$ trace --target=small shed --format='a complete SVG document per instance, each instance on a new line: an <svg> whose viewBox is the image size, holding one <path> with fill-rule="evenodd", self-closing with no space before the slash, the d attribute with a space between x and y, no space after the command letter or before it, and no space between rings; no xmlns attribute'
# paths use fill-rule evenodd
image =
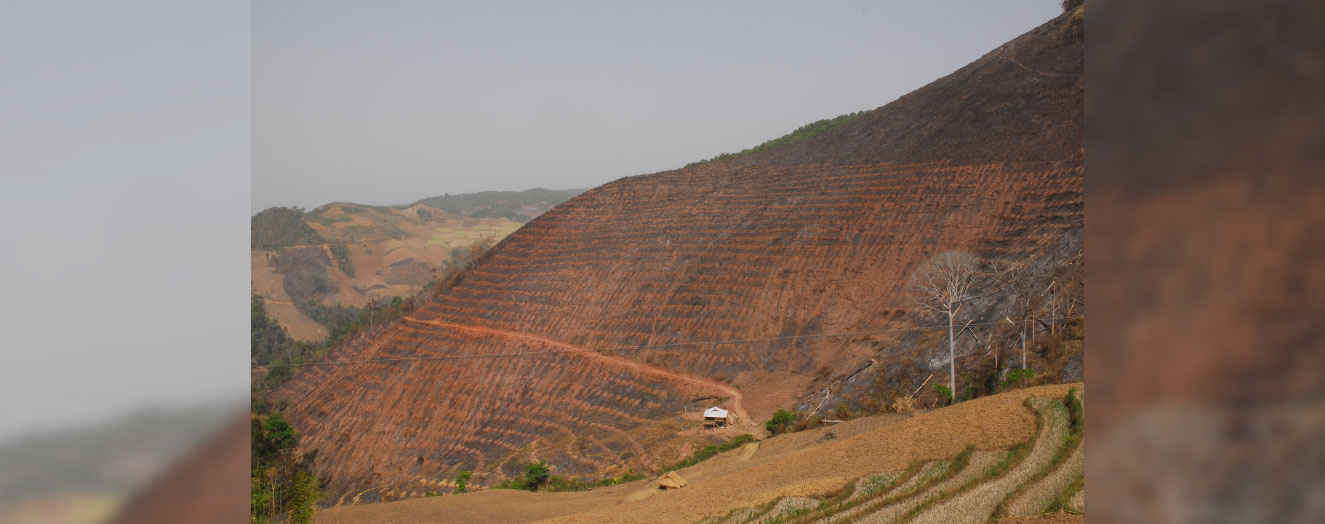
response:
<svg viewBox="0 0 1325 524"><path fill-rule="evenodd" d="M674 471L668 473L659 479L658 484L658 488L661 490L678 489L687 485L687 481Z"/></svg>
<svg viewBox="0 0 1325 524"><path fill-rule="evenodd" d="M708 426L722 427L727 425L728 421L728 411L724 409L715 406L709 408L704 411L704 417L705 425Z"/></svg>

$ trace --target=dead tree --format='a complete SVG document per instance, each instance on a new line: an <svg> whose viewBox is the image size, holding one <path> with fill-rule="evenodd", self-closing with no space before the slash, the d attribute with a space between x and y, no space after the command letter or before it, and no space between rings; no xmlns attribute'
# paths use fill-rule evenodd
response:
<svg viewBox="0 0 1325 524"><path fill-rule="evenodd" d="M1027 368L1027 327L1031 329L1031 341L1034 342L1035 299L1040 296L1037 284L1037 276L1026 264L1014 265L1009 265L1001 273L1003 277L1000 282L1001 292L1008 296L1013 303L1017 320L1013 321L1010 317L1004 317L1008 322L1020 328L1021 344L1021 369Z"/></svg>
<svg viewBox="0 0 1325 524"><path fill-rule="evenodd" d="M922 263L914 270L908 283L909 293L921 308L947 316L948 322L950 369L950 390L954 402L958 394L955 385L955 339L954 326L957 315L965 305L980 297L986 286L985 277L981 270L980 259L974 254L964 251L945 251Z"/></svg>

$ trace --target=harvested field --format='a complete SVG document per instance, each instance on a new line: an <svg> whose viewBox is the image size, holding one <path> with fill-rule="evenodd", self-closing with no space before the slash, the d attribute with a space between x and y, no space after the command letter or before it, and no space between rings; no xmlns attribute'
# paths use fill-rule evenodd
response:
<svg viewBox="0 0 1325 524"><path fill-rule="evenodd" d="M1084 474L1084 454L1085 446L1083 439L1065 462L1061 464L1049 475L1032 485L1007 506L1007 516L1035 516L1043 513L1054 500L1069 487L1074 480Z"/></svg>
<svg viewBox="0 0 1325 524"><path fill-rule="evenodd" d="M873 524L890 524L898 518L936 496L951 492L978 478L991 467L998 463L1007 453L1000 451L983 451L972 454L969 463L953 475L933 485L920 484L918 492L907 494L905 499L895 502L890 502L880 507L871 506L843 517L830 519L830 522L857 522Z"/></svg>
<svg viewBox="0 0 1325 524"><path fill-rule="evenodd" d="M880 490L866 497L850 500L842 507L833 509L825 517L812 521L816 524L826 524L834 522L846 522L874 511L889 501L898 501L914 495L920 490L957 473L952 461L933 461L925 464L904 482L888 490Z"/></svg>
<svg viewBox="0 0 1325 524"><path fill-rule="evenodd" d="M923 480L908 481L875 494L915 505L939 491L955 488L976 477L1006 455L1005 448L1030 439L1037 421L1023 401L1030 396L1061 399L1069 386L1047 386L987 397L880 425L861 419L840 426L861 422L874 428L847 438L808 443L796 448L771 445L795 434L768 438L749 461L738 460L739 448L679 472L690 484L683 489L659 492L650 479L578 493L532 493L501 490L327 509L318 512L316 522L391 522L397 524L436 522L440 514L464 522L527 522L596 523L693 522L730 516L735 523L758 516L788 497L818 498L840 492L856 478L858 487L882 471L893 477L918 460L930 462L926 476L942 476L935 465L959 455L969 445L978 446L968 465L953 478L907 496L908 487L926 484ZM766 449L781 449L775 455Z"/></svg>
<svg viewBox="0 0 1325 524"><path fill-rule="evenodd" d="M1086 518L1082 515L1075 515L1064 513L1049 514L1031 517L1011 517L999 520L999 524L1084 524Z"/></svg>
<svg viewBox="0 0 1325 524"><path fill-rule="evenodd" d="M892 489L901 478L901 474L894 472L874 475L860 479L855 486L852 494L848 497L847 501L855 501L871 495Z"/></svg>
<svg viewBox="0 0 1325 524"><path fill-rule="evenodd" d="M1062 402L1051 398L1035 398L1028 402L1041 416L1040 430L1034 440L1018 447L1027 451L980 451L964 453L952 461L935 461L913 466L905 472L865 477L856 480L849 495L824 498L810 510L788 513L785 517L771 520L780 524L817 524L855 522L881 524L900 522L985 522L1002 501L1018 490L1029 486L1017 500L1030 500L1036 506L1015 516L1039 516L1080 474L1068 459L1052 470L1044 469L1057 464L1066 449L1078 453L1071 458L1080 461L1081 446L1065 448L1065 443L1076 442L1067 438L1067 410Z"/></svg>
<svg viewBox="0 0 1325 524"><path fill-rule="evenodd" d="M1083 489L1072 496L1067 506L1068 509L1076 513L1084 514L1085 510L1085 490Z"/></svg>
<svg viewBox="0 0 1325 524"><path fill-rule="evenodd" d="M750 524L772 524L775 522L781 522L801 512L814 507L819 502L815 499L807 497L787 497L779 500L769 511L755 519L744 521Z"/></svg>
<svg viewBox="0 0 1325 524"><path fill-rule="evenodd" d="M920 513L912 522L920 524L975 524L985 522L993 512L997 505L1016 489L1049 464L1068 431L1067 411L1059 401L1047 399L1032 399L1032 403L1044 417L1044 426L1041 434L1026 457L1004 475L980 485Z"/></svg>

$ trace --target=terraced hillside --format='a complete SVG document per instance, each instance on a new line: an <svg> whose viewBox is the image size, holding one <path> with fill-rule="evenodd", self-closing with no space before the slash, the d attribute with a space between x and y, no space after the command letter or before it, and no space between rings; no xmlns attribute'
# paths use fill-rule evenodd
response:
<svg viewBox="0 0 1325 524"><path fill-rule="evenodd" d="M1061 399L1036 397L1027 400L1027 406L1038 414L1038 428L1033 439L1008 450L981 450L971 447L952 459L918 460L905 470L881 473L855 479L836 492L817 497L798 496L782 497L757 506L733 510L723 516L704 519L702 524L828 524L832 523L899 524L909 523L980 524L996 518L1032 518L1051 512L1073 511L1077 515L1084 513L1084 507L1072 508L1069 502L1084 490L1080 430L1072 430L1070 411ZM1060 479L1077 479L1066 483Z"/></svg>
<svg viewBox="0 0 1325 524"><path fill-rule="evenodd" d="M912 311L902 286L916 264L945 249L971 250L986 258L1019 261L1062 255L1083 219L1082 102L1084 85L1078 13L1066 13L941 80L820 136L790 146L662 173L625 178L589 191L549 211L508 237L412 317L335 349L328 358L345 364L309 367L274 395L290 403L288 417L303 432L305 449L318 449L334 504L401 498L445 490L457 470L475 470L477 485L489 485L530 461L545 460L560 474L599 476L672 462L696 445L731 434L701 434L692 414L705 397L723 399L745 423L765 420L777 408L791 407L828 383L883 358L901 358L921 370L947 365L928 349L902 343L903 332L935 322ZM882 382L899 368L880 366L874 371ZM959 371L969 366L975 352L962 349ZM981 313L996 320L997 304L990 303Z"/></svg>
<svg viewBox="0 0 1325 524"><path fill-rule="evenodd" d="M1072 465L1064 450L1079 449L1079 433L1072 429L1064 401L1069 390L1084 391L1081 383L1016 390L922 413L878 415L799 433L783 434L755 442L677 472L689 483L679 490L657 490L657 477L580 492L555 493L494 490L319 510L314 521L324 524L366 522L421 523L447 521L482 523L539 522L549 524L696 522L751 522L798 523L886 521L897 516L904 522L930 517L971 493L993 502L992 515L1000 522L1082 522L1082 513L1042 507L1024 514L1010 511L1016 501ZM1082 484L1059 485L1052 488L1053 500L1069 500L1082 492ZM980 521L986 510L953 513L954 521Z"/></svg>

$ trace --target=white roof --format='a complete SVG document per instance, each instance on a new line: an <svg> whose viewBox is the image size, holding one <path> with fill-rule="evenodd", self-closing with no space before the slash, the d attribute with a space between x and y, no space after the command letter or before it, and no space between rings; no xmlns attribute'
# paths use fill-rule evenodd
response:
<svg viewBox="0 0 1325 524"><path fill-rule="evenodd" d="M705 410L704 415L705 418L726 418L728 415L728 411L715 406L716 407L711 407Z"/></svg>

